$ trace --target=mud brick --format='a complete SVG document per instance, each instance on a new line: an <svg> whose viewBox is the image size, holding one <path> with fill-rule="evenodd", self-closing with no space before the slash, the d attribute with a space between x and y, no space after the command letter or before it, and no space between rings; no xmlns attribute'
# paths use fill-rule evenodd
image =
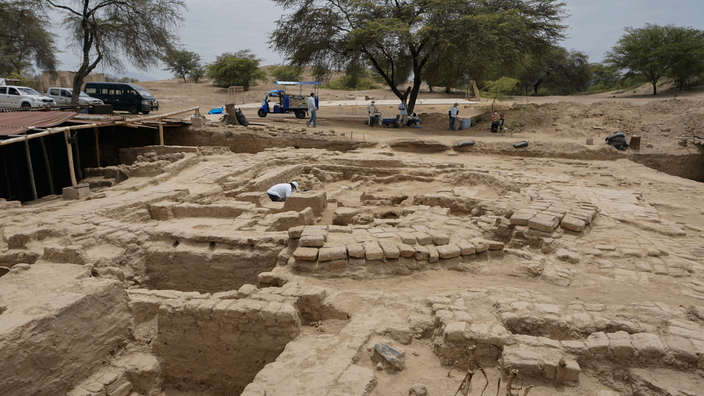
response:
<svg viewBox="0 0 704 396"><path fill-rule="evenodd" d="M697 361L697 354L691 340L681 337L674 336L664 337L665 344L666 343L668 348L674 356L676 358L679 360L688 362L692 363Z"/></svg>
<svg viewBox="0 0 704 396"><path fill-rule="evenodd" d="M560 223L560 227L573 231L578 232L582 232L586 226L586 222L571 215L566 215Z"/></svg>
<svg viewBox="0 0 704 396"><path fill-rule="evenodd" d="M444 330L444 336L445 340L452 342L465 342L465 334L467 323L465 322L452 322L447 325Z"/></svg>
<svg viewBox="0 0 704 396"><path fill-rule="evenodd" d="M522 226L528 225L529 220L534 217L538 213L535 211L530 211L520 210L513 214L510 219L510 224L515 225L524 225Z"/></svg>
<svg viewBox="0 0 704 396"><path fill-rule="evenodd" d="M566 351L578 356L583 354L587 351L587 347L585 343L581 341L570 341L564 340L566 341L561 341L562 346Z"/></svg>
<svg viewBox="0 0 704 396"><path fill-rule="evenodd" d="M327 226L306 226L303 231L301 236L303 237L307 236L316 235L322 235L324 239L324 241L328 241L327 240L328 235Z"/></svg>
<svg viewBox="0 0 704 396"><path fill-rule="evenodd" d="M551 232L559 225L559 221L556 217L540 214L536 215L536 216L529 220L528 225L530 228L545 232Z"/></svg>
<svg viewBox="0 0 704 396"><path fill-rule="evenodd" d="M490 245L490 242L484 239L480 238L476 238L471 240L471 242L475 247L475 249L476 253L480 253L484 252L488 250Z"/></svg>
<svg viewBox="0 0 704 396"><path fill-rule="evenodd" d="M438 252L435 246L433 245L428 245L427 248L429 255L428 262L433 263L438 262L440 257Z"/></svg>
<svg viewBox="0 0 704 396"><path fill-rule="evenodd" d="M301 237L305 226L296 226L298 227L293 227L289 228L288 232L291 239L297 239Z"/></svg>
<svg viewBox="0 0 704 396"><path fill-rule="evenodd" d="M409 257L407 258L413 257L415 253L415 249L412 245L404 244L397 244L399 251L401 257Z"/></svg>
<svg viewBox="0 0 704 396"><path fill-rule="evenodd" d="M347 248L344 246L338 246L334 247L324 247L319 249L318 256L318 261L329 261L343 259L347 259Z"/></svg>
<svg viewBox="0 0 704 396"><path fill-rule="evenodd" d="M540 213L542 215L549 216L553 216L561 220L565 217L565 213L561 213L553 211L552 212L552 208L549 209Z"/></svg>
<svg viewBox="0 0 704 396"><path fill-rule="evenodd" d="M303 261L313 261L317 260L318 254L318 248L312 248L300 247L295 250L293 255L296 260Z"/></svg>
<svg viewBox="0 0 704 396"><path fill-rule="evenodd" d="M347 226L328 225L328 232L331 233L352 233L352 231L351 227Z"/></svg>
<svg viewBox="0 0 704 396"><path fill-rule="evenodd" d="M391 240L380 240L378 242L382 249L384 254L384 257L388 259L396 259L400 256L400 252L395 242Z"/></svg>
<svg viewBox="0 0 704 396"><path fill-rule="evenodd" d="M299 245L303 247L320 247L324 246L325 240L324 235L315 234L313 235L302 235L299 241Z"/></svg>
<svg viewBox="0 0 704 396"><path fill-rule="evenodd" d="M433 243L433 239L432 238L429 234L421 232L417 232L412 235L416 238L418 244L423 245L429 245Z"/></svg>
<svg viewBox="0 0 704 396"><path fill-rule="evenodd" d="M447 259L460 256L461 252L460 248L454 244L449 244L445 245L437 246L436 249L438 253L440 258Z"/></svg>
<svg viewBox="0 0 704 396"><path fill-rule="evenodd" d="M415 252L414 256L416 260L421 261L428 261L429 259L429 251L426 247L417 245L415 247L414 245Z"/></svg>
<svg viewBox="0 0 704 396"><path fill-rule="evenodd" d="M596 332L598 333L593 333L587 338L585 342L588 349L591 354L598 356L605 356L608 351L609 347L609 340L604 332Z"/></svg>
<svg viewBox="0 0 704 396"><path fill-rule="evenodd" d="M657 335L649 333L637 333L632 335L632 344L640 353L641 358L652 359L657 359L661 357L665 354L665 348Z"/></svg>
<svg viewBox="0 0 704 396"><path fill-rule="evenodd" d="M495 250L493 251L499 250L503 250L504 248L504 243L497 241L488 240L488 250Z"/></svg>
<svg viewBox="0 0 704 396"><path fill-rule="evenodd" d="M415 245L417 241L415 236L411 233L407 232L399 232L398 235L403 243L409 245Z"/></svg>
<svg viewBox="0 0 704 396"><path fill-rule="evenodd" d="M632 345L630 336L627 332L623 331L619 331L615 333L611 333L607 334L610 344L610 348L615 358L628 359L633 357L635 350Z"/></svg>
<svg viewBox="0 0 704 396"><path fill-rule="evenodd" d="M460 249L461 253L460 254L464 256L472 255L476 253L476 246L471 243L466 241L461 241L463 242L458 242L457 245Z"/></svg>
<svg viewBox="0 0 704 396"><path fill-rule="evenodd" d="M368 260L382 260L384 257L384 253L379 243L375 242L365 242L363 245L365 252L365 258Z"/></svg>
<svg viewBox="0 0 704 396"><path fill-rule="evenodd" d="M528 378L538 376L542 373L541 366L542 366L540 357L533 349L521 349L514 347L504 347L504 350L502 354L502 359L505 370L510 366L514 369L518 369L523 376Z"/></svg>
<svg viewBox="0 0 704 396"><path fill-rule="evenodd" d="M363 246L357 243L352 243L347 245L347 253L350 258L364 258L365 256L365 252Z"/></svg>
<svg viewBox="0 0 704 396"><path fill-rule="evenodd" d="M421 225L413 225L412 228L418 232L423 233L429 233L430 231L428 228L428 227Z"/></svg>
<svg viewBox="0 0 704 396"><path fill-rule="evenodd" d="M432 239L434 244L439 246L448 244L450 240L449 236L445 234L432 234Z"/></svg>

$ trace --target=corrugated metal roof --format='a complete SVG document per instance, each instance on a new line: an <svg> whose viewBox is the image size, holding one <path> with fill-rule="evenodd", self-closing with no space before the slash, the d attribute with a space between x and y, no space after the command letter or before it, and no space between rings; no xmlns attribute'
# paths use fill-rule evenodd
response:
<svg viewBox="0 0 704 396"><path fill-rule="evenodd" d="M6 136L16 134L20 134L26 131L31 127L42 128L47 128L59 125L71 119L78 114L74 112L51 111L43 112L6 112L0 113L0 136Z"/></svg>

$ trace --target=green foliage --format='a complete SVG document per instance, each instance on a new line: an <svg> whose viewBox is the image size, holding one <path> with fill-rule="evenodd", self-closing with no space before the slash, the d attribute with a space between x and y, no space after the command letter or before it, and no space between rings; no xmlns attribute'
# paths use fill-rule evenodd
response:
<svg viewBox="0 0 704 396"><path fill-rule="evenodd" d="M277 81L297 81L301 80L303 69L299 67L287 65L279 65L269 72L274 76Z"/></svg>
<svg viewBox="0 0 704 396"><path fill-rule="evenodd" d="M375 84L368 70L365 72L348 74L332 81L323 84L322 88L337 90L345 90L349 91L354 90L363 90L380 89L379 85Z"/></svg>
<svg viewBox="0 0 704 396"><path fill-rule="evenodd" d="M646 78L653 86L653 94L657 95L657 84L660 79L670 75L682 84L689 78L704 73L701 65L704 61L704 32L688 27L679 27L672 25L662 26L654 24L647 24L642 28L626 28L625 33L618 42L607 54L606 62L619 68L628 70L627 76L640 75Z"/></svg>
<svg viewBox="0 0 704 396"><path fill-rule="evenodd" d="M0 76L5 76L19 71L31 69L35 66L44 71L56 71L57 61L55 55L57 51L53 37L45 28L48 24L46 18L33 7L29 1L2 1L0 5Z"/></svg>
<svg viewBox="0 0 704 396"><path fill-rule="evenodd" d="M413 110L422 81L449 86L463 86L469 78L480 79L497 72L511 69L525 52L539 52L563 37L564 4L558 0L414 0L396 1L380 0L348 1L326 0L273 0L277 4L290 11L279 20L269 42L272 48L282 54L294 65L320 65L327 69L347 70L350 65L357 64L374 70L400 100L407 94L398 89L398 85L412 75L413 82L408 99L409 112Z"/></svg>
<svg viewBox="0 0 704 396"><path fill-rule="evenodd" d="M497 80L493 81L486 81L484 84L484 90L489 93L494 94L509 94L515 92L519 84L519 80L512 78L506 77L502 77Z"/></svg>
<svg viewBox="0 0 704 396"><path fill-rule="evenodd" d="M208 76L214 79L213 84L220 87L239 86L243 86L245 91L249 90L251 85L256 85L257 81L266 81L266 71L259 69L261 59L257 58L250 50L243 50L235 53L224 53L217 57L216 62L209 66Z"/></svg>
<svg viewBox="0 0 704 396"><path fill-rule="evenodd" d="M196 84L203 78L207 75L207 71L208 71L207 67L206 67L202 65L198 65L189 71L188 78L192 80Z"/></svg>
<svg viewBox="0 0 704 396"><path fill-rule="evenodd" d="M323 82L327 80L328 80L329 71L325 66L321 65L314 65L312 70L312 74L315 82Z"/></svg>
<svg viewBox="0 0 704 396"><path fill-rule="evenodd" d="M546 88L545 92L552 95L571 95L585 91L592 77L592 67L588 62L588 58L585 54L575 51L569 51L561 47L553 47L547 53L540 55L527 56L524 68L519 75L520 89L527 95L530 88L534 95L538 95L540 86Z"/></svg>
<svg viewBox="0 0 704 396"><path fill-rule="evenodd" d="M183 79L184 83L187 83L187 77L193 76L195 71L196 77L194 80L197 84L197 80L203 76L201 62L201 56L194 52L187 51L184 49L175 49L167 52L167 54L162 59L166 66L165 70L173 72L178 77Z"/></svg>
<svg viewBox="0 0 704 396"><path fill-rule="evenodd" d="M19 80L17 85L22 86L30 87L31 88L38 89L40 84L38 80L27 75L25 73L13 72L6 77L10 79L15 79Z"/></svg>

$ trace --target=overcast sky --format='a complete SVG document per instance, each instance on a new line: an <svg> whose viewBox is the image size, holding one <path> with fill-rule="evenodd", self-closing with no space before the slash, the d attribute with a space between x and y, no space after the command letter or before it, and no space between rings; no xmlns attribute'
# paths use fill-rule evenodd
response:
<svg viewBox="0 0 704 396"><path fill-rule="evenodd" d="M275 28L275 24L284 11L269 0L186 0L189 10L183 14L186 20L180 31L181 41L187 50L199 53L205 62L211 62L222 53L250 49L259 57L264 59L263 65L282 63L282 58L267 47L268 36ZM611 48L621 36L625 27L643 27L646 23L671 24L704 29L704 0L565 0L567 13L571 16L564 21L569 27L567 31L568 39L560 44L564 47L584 52L589 56L590 62L602 62L605 52ZM78 57L68 49L60 55L63 70L76 70ZM167 79L171 77L170 73L159 69L140 71L128 66L128 71L159 79ZM116 74L110 70L105 73Z"/></svg>

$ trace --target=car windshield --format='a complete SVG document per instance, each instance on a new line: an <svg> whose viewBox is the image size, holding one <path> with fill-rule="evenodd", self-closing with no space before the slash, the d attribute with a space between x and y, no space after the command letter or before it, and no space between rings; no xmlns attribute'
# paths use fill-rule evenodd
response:
<svg viewBox="0 0 704 396"><path fill-rule="evenodd" d="M148 97L152 97L152 94L149 92L145 90L138 90L140 89L136 90L142 95L140 96Z"/></svg>
<svg viewBox="0 0 704 396"><path fill-rule="evenodd" d="M36 91L34 89L23 87L17 87L18 91L26 95L35 95L40 96L40 94Z"/></svg>

